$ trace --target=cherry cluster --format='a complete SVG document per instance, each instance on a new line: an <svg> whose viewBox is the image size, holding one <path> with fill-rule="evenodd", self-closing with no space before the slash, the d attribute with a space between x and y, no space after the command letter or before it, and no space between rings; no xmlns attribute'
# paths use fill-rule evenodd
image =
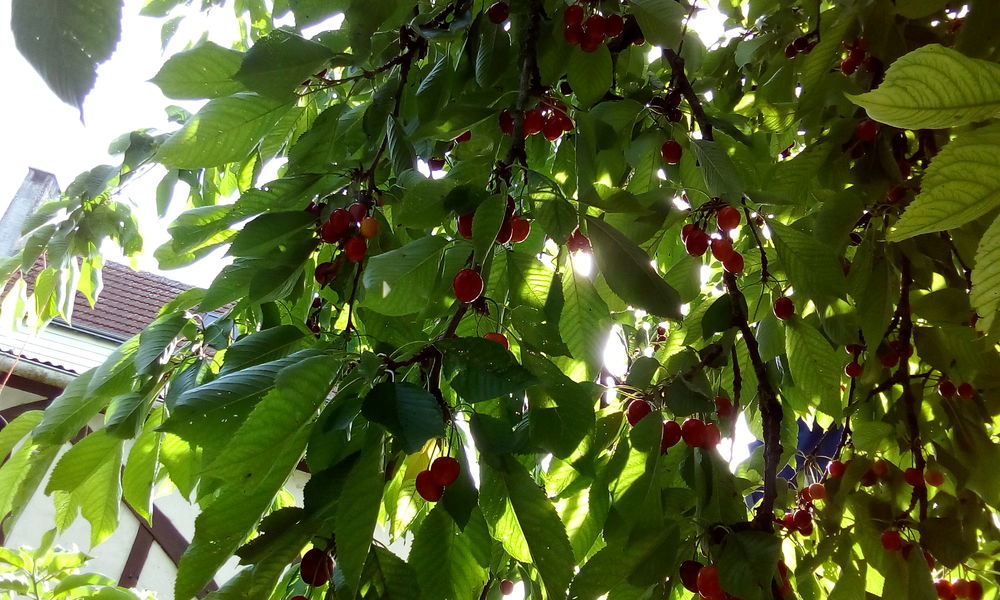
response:
<svg viewBox="0 0 1000 600"><path fill-rule="evenodd" d="M846 41L842 42L843 47L846 53L846 57L841 60L840 69L843 74L848 76L852 75L857 71L859 67L872 74L879 75L884 71L884 67L880 59L868 54L868 45L864 39L859 38L850 43Z"/></svg>
<svg viewBox="0 0 1000 600"><path fill-rule="evenodd" d="M730 231L739 228L741 221L740 211L730 206L724 206L715 212L715 216L719 231L716 237L712 237L697 223L685 224L681 231L681 237L688 254L695 257L702 256L711 245L713 257L722 263L723 268L729 273L738 274L744 270L744 257L733 248L732 241L729 236Z"/></svg>
<svg viewBox="0 0 1000 600"><path fill-rule="evenodd" d="M938 599L945 600L965 599L974 600L981 600L984 594L984 590L982 584L976 580L968 580L960 578L950 581L943 579L939 579L934 583Z"/></svg>
<svg viewBox="0 0 1000 600"><path fill-rule="evenodd" d="M824 483L817 482L800 489L797 495L798 508L793 511L786 512L778 523L782 527L792 533L797 532L808 537L814 530L812 510L815 501L826 499L826 489Z"/></svg>
<svg viewBox="0 0 1000 600"><path fill-rule="evenodd" d="M496 243L522 243L530 233L531 225L530 221L515 213L516 208L514 199L508 194L504 220L495 239ZM474 212L457 217L456 226L459 234L466 239L472 239L473 235Z"/></svg>
<svg viewBox="0 0 1000 600"><path fill-rule="evenodd" d="M655 96L648 102L648 107L651 111L664 117L669 121L675 123L682 120L683 114L679 107L682 99L681 93L676 89L671 88L662 96ZM664 152L661 147L661 154Z"/></svg>
<svg viewBox="0 0 1000 600"><path fill-rule="evenodd" d="M683 440L689 447L714 448L721 442L721 432L715 423L706 423L700 419L694 418L688 418L681 424L671 420L663 421L660 453L666 453L668 449ZM647 400L637 399L630 402L625 411L626 418L630 425L634 426L645 417L652 413L652 406Z"/></svg>
<svg viewBox="0 0 1000 600"><path fill-rule="evenodd" d="M456 459L448 456L443 456L435 459L429 469L422 470L416 477L415 482L416 491L423 499L430 502L437 502L443 496L445 489L458 479L460 472L460 464Z"/></svg>
<svg viewBox="0 0 1000 600"><path fill-rule="evenodd" d="M327 220L320 225L318 233L323 242L330 244L337 244L343 251L342 256L351 262L361 262L365 258L367 251L367 240L377 235L379 231L379 223L375 218L368 216L369 208L365 203L355 202L346 209L338 208L332 211ZM343 261L339 256L335 260L322 263L315 268L315 279L322 285L327 285L336 275ZM320 215L325 205L309 203L308 211Z"/></svg>
<svg viewBox="0 0 1000 600"><path fill-rule="evenodd" d="M575 125L572 119L568 116L566 106L561 101L542 99L539 106L525 111L523 126L523 137L541 133L549 141L555 141L565 133L573 130ZM499 125L501 132L507 135L513 135L514 129L513 113L509 109L503 109L499 116Z"/></svg>
<svg viewBox="0 0 1000 600"><path fill-rule="evenodd" d="M803 36L798 37L787 45L784 50L785 56L790 59L794 58L799 54L807 54L813 50L818 43L819 39L819 35L818 31L812 31Z"/></svg>
<svg viewBox="0 0 1000 600"><path fill-rule="evenodd" d="M941 379L937 387L937 391L941 397L950 399L956 397L963 399L972 399L975 395L976 391L972 384L967 382L963 382L956 387L954 383L947 379Z"/></svg>
<svg viewBox="0 0 1000 600"><path fill-rule="evenodd" d="M584 52L594 52L607 40L621 36L625 29L625 19L619 14L604 15L594 12L587 17L584 6L577 4L568 7L563 14L564 28L564 37L566 42L572 45L579 45Z"/></svg>

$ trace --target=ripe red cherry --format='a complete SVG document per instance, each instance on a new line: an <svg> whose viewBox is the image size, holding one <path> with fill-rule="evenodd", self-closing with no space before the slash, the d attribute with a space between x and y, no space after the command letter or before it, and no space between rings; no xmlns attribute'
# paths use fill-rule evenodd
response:
<svg viewBox="0 0 1000 600"><path fill-rule="evenodd" d="M564 131L564 127L562 121L555 114L551 114L545 118L542 130L543 136L549 141L554 141L560 137Z"/></svg>
<svg viewBox="0 0 1000 600"><path fill-rule="evenodd" d="M502 333L496 332L490 332L483 335L483 338L500 344L506 349L509 349L509 342L507 338Z"/></svg>
<svg viewBox="0 0 1000 600"><path fill-rule="evenodd" d="M350 227L352 220L351 214L346 210L342 208L338 208L333 211L328 220L321 229L321 235L324 241L328 243L334 243L340 240L343 235Z"/></svg>
<svg viewBox="0 0 1000 600"><path fill-rule="evenodd" d="M544 118L541 110L536 108L525 111L523 126L525 136L533 135L541 132L544 126Z"/></svg>
<svg viewBox="0 0 1000 600"><path fill-rule="evenodd" d="M661 155L663 160L668 164L678 164L682 155L682 146L675 140L667 140L661 147Z"/></svg>
<svg viewBox="0 0 1000 600"><path fill-rule="evenodd" d="M855 135L860 141L867 142L873 141L876 137L879 131L879 125L877 122L867 119L858 124L855 131Z"/></svg>
<svg viewBox="0 0 1000 600"><path fill-rule="evenodd" d="M597 14L592 14L584 23L584 27L585 37L602 41L606 33L606 20L604 16Z"/></svg>
<svg viewBox="0 0 1000 600"><path fill-rule="evenodd" d="M681 230L681 237L682 241L686 241L692 232L699 230L698 226L692 223L688 223L683 226Z"/></svg>
<svg viewBox="0 0 1000 600"><path fill-rule="evenodd" d="M661 454L666 453L668 449L674 446L681 440L682 436L681 426L673 420L663 421L661 443Z"/></svg>
<svg viewBox="0 0 1000 600"><path fill-rule="evenodd" d="M652 409L650 404L646 401L641 399L630 402L626 410L626 417L630 425L635 426L642 418L651 413Z"/></svg>
<svg viewBox="0 0 1000 600"><path fill-rule="evenodd" d="M719 580L717 568L713 565L708 565L699 570L697 577L697 586L699 594L704 598L715 600L725 598L725 593L722 589Z"/></svg>
<svg viewBox="0 0 1000 600"><path fill-rule="evenodd" d="M719 238L715 239L712 239L710 243L713 257L720 262L724 262L732 256L734 252L732 242L727 238Z"/></svg>
<svg viewBox="0 0 1000 600"><path fill-rule="evenodd" d="M442 456L435 459L431 464L430 471L434 482L442 486L448 486L455 482L459 476L461 468L459 463L455 458L447 456Z"/></svg>
<svg viewBox="0 0 1000 600"><path fill-rule="evenodd" d="M580 44L584 39L584 31L582 25L578 23L567 25L564 30L564 38L566 42L572 45Z"/></svg>
<svg viewBox="0 0 1000 600"><path fill-rule="evenodd" d="M795 311L794 304L790 297L783 296L775 299L773 306L773 312L776 318L783 321L791 319Z"/></svg>
<svg viewBox="0 0 1000 600"><path fill-rule="evenodd" d="M863 347L858 344L848 344L845 348L845 352L849 355L856 355L863 351Z"/></svg>
<svg viewBox="0 0 1000 600"><path fill-rule="evenodd" d="M506 2L496 2L489 7L487 11L487 15L490 21L494 24L500 24L506 21L509 16L509 7Z"/></svg>
<svg viewBox="0 0 1000 600"><path fill-rule="evenodd" d="M622 16L617 14L613 14L608 17L606 21L606 37L612 38L621 35L624 29L624 20Z"/></svg>
<svg viewBox="0 0 1000 600"><path fill-rule="evenodd" d="M344 248L348 260L352 262L361 262L365 257L367 250L367 246L365 238L359 236L350 238L345 244Z"/></svg>
<svg viewBox="0 0 1000 600"><path fill-rule="evenodd" d="M589 250L591 246L589 239L577 228L570 236L567 241L567 246L569 250L574 252L579 251L584 251Z"/></svg>
<svg viewBox="0 0 1000 600"><path fill-rule="evenodd" d="M936 469L929 469L924 475L924 480L929 486L938 487L944 483L945 479L944 473Z"/></svg>
<svg viewBox="0 0 1000 600"><path fill-rule="evenodd" d="M424 470L417 474L415 481L416 490L423 499L430 502L437 502L443 495L445 487L438 483L430 470Z"/></svg>
<svg viewBox="0 0 1000 600"><path fill-rule="evenodd" d="M445 158L441 157L433 157L427 160L428 166L431 171L439 171L443 169L446 164Z"/></svg>
<svg viewBox="0 0 1000 600"><path fill-rule="evenodd" d="M513 135L513 115L509 109L503 109L499 116L499 125L501 132L507 135Z"/></svg>
<svg viewBox="0 0 1000 600"><path fill-rule="evenodd" d="M847 467L845 463L839 460L834 460L829 463L827 470L831 478L839 478L843 476L846 471Z"/></svg>
<svg viewBox="0 0 1000 600"><path fill-rule="evenodd" d="M368 207L363 203L359 202L355 202L348 207L347 211L355 223L359 222L368 214Z"/></svg>
<svg viewBox="0 0 1000 600"><path fill-rule="evenodd" d="M812 484L807 488L813 500L820 500L824 499L826 495L826 491L824 483L817 482Z"/></svg>
<svg viewBox="0 0 1000 600"><path fill-rule="evenodd" d="M934 584L938 598L942 600L954 600L955 597L953 589L950 581L943 579L938 579Z"/></svg>
<svg viewBox="0 0 1000 600"><path fill-rule="evenodd" d="M790 512L784 514L781 520L781 526L789 530L794 530L795 528L793 514Z"/></svg>
<svg viewBox="0 0 1000 600"><path fill-rule="evenodd" d="M314 586L319 586L323 585L329 581L332 575L333 569L333 562L330 556L325 552L316 548L312 548L303 556L300 567L300 575L303 581L309 585Z"/></svg>
<svg viewBox="0 0 1000 600"><path fill-rule="evenodd" d="M740 213L735 207L725 206L718 211L717 216L717 223L720 230L727 231L738 228L741 222L741 217Z"/></svg>
<svg viewBox="0 0 1000 600"><path fill-rule="evenodd" d="M795 511L793 514L793 522L796 528L801 530L807 528L812 525L812 515L809 511L800 509Z"/></svg>
<svg viewBox="0 0 1000 600"><path fill-rule="evenodd" d="M854 361L845 366L844 372L847 377L853 378L858 377L862 373L863 367L858 363Z"/></svg>
<svg viewBox="0 0 1000 600"><path fill-rule="evenodd" d="M682 438L687 445L693 447L699 447L704 446L706 430L706 425L702 420L695 418L688 418L681 426Z"/></svg>
<svg viewBox="0 0 1000 600"><path fill-rule="evenodd" d="M692 256L702 256L708 248L710 240L708 234L698 228L690 233L685 241L686 252Z"/></svg>
<svg viewBox="0 0 1000 600"><path fill-rule="evenodd" d="M952 590L956 598L969 598L971 594L970 583L968 580L962 579L957 579L952 582Z"/></svg>
<svg viewBox="0 0 1000 600"><path fill-rule="evenodd" d="M453 280L453 290L457 299L462 302L470 303L479 298L483 291L484 287L484 283L480 274L476 271L472 269L461 269L455 276Z"/></svg>
<svg viewBox="0 0 1000 600"><path fill-rule="evenodd" d="M521 217L516 216L511 219L512 234L511 237L511 241L515 243L523 242L529 235L531 227L531 222Z"/></svg>
<svg viewBox="0 0 1000 600"><path fill-rule="evenodd" d="M840 65L840 69L843 74L849 76L855 73L861 63L852 55L842 61Z"/></svg>
<svg viewBox="0 0 1000 600"><path fill-rule="evenodd" d="M742 254L734 251L734 253L722 263L724 269L728 272L734 274L738 274L743 272L745 264Z"/></svg>
<svg viewBox="0 0 1000 600"><path fill-rule="evenodd" d="M703 446L707 448L715 448L721 441L721 432L715 423L710 423L705 426L703 438Z"/></svg>
<svg viewBox="0 0 1000 600"><path fill-rule="evenodd" d="M500 228L495 239L498 244L504 244L511 241L513 234L513 227L510 219L505 219Z"/></svg>
<svg viewBox="0 0 1000 600"><path fill-rule="evenodd" d="M565 25L574 25L582 23L584 16L584 8L580 5L572 5L567 8L563 16Z"/></svg>
<svg viewBox="0 0 1000 600"><path fill-rule="evenodd" d="M969 589L968 596L969 600L981 600L984 594L984 590L982 584L976 580L970 580L969 583Z"/></svg>
<svg viewBox="0 0 1000 600"><path fill-rule="evenodd" d="M889 469L889 462L884 459L878 459L872 464L871 470L874 475L879 478L885 477L888 473Z"/></svg>
<svg viewBox="0 0 1000 600"><path fill-rule="evenodd" d="M509 595L513 593L514 589L514 582L508 579L504 579L500 581L499 588L502 595Z"/></svg>
<svg viewBox="0 0 1000 600"><path fill-rule="evenodd" d="M957 391L956 385L948 380L941 380L937 386L937 390L940 396L944 398L951 398L955 396Z"/></svg>
<svg viewBox="0 0 1000 600"><path fill-rule="evenodd" d="M800 489L798 493L800 500L807 503L811 501L812 499L811 493L808 487L803 487L805 488Z"/></svg>
<svg viewBox="0 0 1000 600"><path fill-rule="evenodd" d="M975 389L970 383L964 382L957 387L957 393L959 397L965 399L969 399L973 397L975 393Z"/></svg>
<svg viewBox="0 0 1000 600"><path fill-rule="evenodd" d="M714 399L717 417L721 420L727 419L732 416L734 411L733 409L732 402L727 398L723 396L716 396Z"/></svg>
<svg viewBox="0 0 1000 600"><path fill-rule="evenodd" d="M339 267L336 262L329 261L318 264L314 273L315 280L322 285L326 285L335 278Z"/></svg>
<svg viewBox="0 0 1000 600"><path fill-rule="evenodd" d="M472 136L471 131L466 131L454 139L454 142L458 143L462 143L471 140Z"/></svg>
<svg viewBox="0 0 1000 600"><path fill-rule="evenodd" d="M912 467L904 470L904 479L910 486L917 487L924 485L924 476L920 469Z"/></svg>
<svg viewBox="0 0 1000 600"><path fill-rule="evenodd" d="M679 573L682 585L688 590L694 593L698 592L697 578L699 571L705 566L701 563L693 560L687 560L682 562L679 568Z"/></svg>
<svg viewBox="0 0 1000 600"><path fill-rule="evenodd" d="M899 532L894 530L889 530L881 533L881 544L885 550L892 552L901 551L903 544L902 538Z"/></svg>

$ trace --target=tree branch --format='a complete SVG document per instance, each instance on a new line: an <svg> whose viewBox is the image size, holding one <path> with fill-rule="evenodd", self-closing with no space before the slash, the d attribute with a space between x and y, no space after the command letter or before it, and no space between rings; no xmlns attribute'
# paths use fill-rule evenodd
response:
<svg viewBox="0 0 1000 600"><path fill-rule="evenodd" d="M913 281L910 260L904 254L901 259L901 288L898 312L900 316L899 343L902 348L899 367L895 376L903 386L902 397L911 452L914 458L914 465L922 474L926 466L922 448L917 412L920 402L914 395L910 385L911 377L907 350L910 346L913 326L909 299L910 289ZM919 513L921 522L927 517L928 500L926 485L917 485L912 489L911 506L915 503L919 504Z"/></svg>
<svg viewBox="0 0 1000 600"><path fill-rule="evenodd" d="M529 0L528 20L522 47L521 59L521 68L518 93L514 111L512 111L513 121L512 144L502 163L508 168L516 163L526 165L526 160L524 128L524 115L528 100L532 92L540 88L540 78L537 61L537 50L538 40L541 34L541 20L543 9L541 0Z"/></svg>

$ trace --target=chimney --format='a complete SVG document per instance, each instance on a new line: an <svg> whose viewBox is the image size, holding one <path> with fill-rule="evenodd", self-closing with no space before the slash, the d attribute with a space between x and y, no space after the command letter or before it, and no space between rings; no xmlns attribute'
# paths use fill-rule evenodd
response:
<svg viewBox="0 0 1000 600"><path fill-rule="evenodd" d="M6 211L0 221L0 257L8 257L17 252L22 246L21 234L24 223L39 205L58 196L60 190L55 176L50 173L29 167L28 174L8 206Z"/></svg>

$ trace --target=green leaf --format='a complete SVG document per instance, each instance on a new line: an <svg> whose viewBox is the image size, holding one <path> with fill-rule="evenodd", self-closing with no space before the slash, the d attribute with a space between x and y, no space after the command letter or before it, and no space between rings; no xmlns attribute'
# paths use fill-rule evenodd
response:
<svg viewBox="0 0 1000 600"><path fill-rule="evenodd" d="M175 168L192 169L217 166L245 159L256 144L290 107L290 104L249 93L241 93L211 100L179 130L166 139L159 148L156 159L166 166Z"/></svg>
<svg viewBox="0 0 1000 600"><path fill-rule="evenodd" d="M385 482L382 466L381 436L373 436L374 442L370 441L360 459L355 464L347 476L344 486L350 492L342 494L338 506L334 531L336 537L338 566L343 570L348 589L355 589L371 546L372 538L378 518Z"/></svg>
<svg viewBox="0 0 1000 600"><path fill-rule="evenodd" d="M475 515L469 526L462 531L448 514L442 504L438 504L427 514L415 536L409 556L409 563L416 575L424 600L447 600L478 597L487 579L487 571L478 559L482 554L480 547L489 543L489 535L481 515Z"/></svg>
<svg viewBox="0 0 1000 600"><path fill-rule="evenodd" d="M406 132L402 127L394 116L390 115L387 119L386 130L388 153L393 167L393 171L398 175L416 168L416 155L413 146L407 138Z"/></svg>
<svg viewBox="0 0 1000 600"><path fill-rule="evenodd" d="M176 54L166 61L151 81L158 86L166 97L176 99L188 99L217 98L246 90L244 86L233 78L243 59L243 53L219 46L209 41L205 41L190 49Z"/></svg>
<svg viewBox="0 0 1000 600"><path fill-rule="evenodd" d="M512 354L502 346L493 341L480 338L457 338L444 340L436 343L437 348L444 354L444 372L450 379L450 385L467 402L475 403L522 391L536 380L531 373L519 364Z"/></svg>
<svg viewBox="0 0 1000 600"><path fill-rule="evenodd" d="M970 300L974 309L981 316L976 328L985 332L991 331L997 314L1000 309L1000 217L997 217L983 235L976 253L974 267L972 271L972 287Z"/></svg>
<svg viewBox="0 0 1000 600"><path fill-rule="evenodd" d="M997 178L1000 174L1000 166L994 161L1000 157L1000 124L996 124L974 131L966 132L944 147L934 159L925 173L921 183L921 192L908 207L889 235L890 241L898 241L922 234L957 228L992 211L1000 205L1000 186Z"/></svg>
<svg viewBox="0 0 1000 600"><path fill-rule="evenodd" d="M305 338L306 334L300 328L293 325L280 325L253 333L241 338L227 348L222 367L218 374L223 375L252 366L279 359L300 349L300 347L309 343Z"/></svg>
<svg viewBox="0 0 1000 600"><path fill-rule="evenodd" d="M775 567L780 556L781 541L772 534L752 531L740 531L727 534L716 562L718 566L721 586L729 593L745 598L763 600L771 597L771 581L775 574Z"/></svg>
<svg viewBox="0 0 1000 600"><path fill-rule="evenodd" d="M610 331L611 324L607 305L597 292L590 280L571 269L562 279L564 302L559 321L560 335L574 358L585 362L595 373L603 359L603 349Z"/></svg>
<svg viewBox="0 0 1000 600"><path fill-rule="evenodd" d="M846 284L842 268L833 248L820 242L815 237L771 219L767 224L774 234L772 238L778 255L791 283L797 291L817 300L827 300L845 295Z"/></svg>
<svg viewBox="0 0 1000 600"><path fill-rule="evenodd" d="M503 475L512 508L527 542L531 556L544 584L547 596L553 598L563 597L572 578L575 564L573 553L566 531L557 513L542 489L521 465L512 460L507 460Z"/></svg>
<svg viewBox="0 0 1000 600"><path fill-rule="evenodd" d="M504 195L492 195L486 199L477 207L473 216L472 230L475 259L478 264L483 264L490 249L494 244L505 219L507 200Z"/></svg>
<svg viewBox="0 0 1000 600"><path fill-rule="evenodd" d="M841 418L842 414L840 391L840 368L842 363L840 356L825 338L818 331L801 319L792 319L786 323L785 335L786 343L786 352L796 388L802 391L819 409L835 419Z"/></svg>
<svg viewBox="0 0 1000 600"><path fill-rule="evenodd" d="M406 453L411 454L420 450L429 439L444 436L444 417L442 410L434 396L419 386L409 383L382 382L374 387L365 397L361 410L366 418L385 427L395 438Z"/></svg>
<svg viewBox="0 0 1000 600"><path fill-rule="evenodd" d="M691 144L695 152L707 189L712 196L720 197L732 203L737 203L742 196L744 188L738 170L732 160L716 142L707 140L692 140Z"/></svg>
<svg viewBox="0 0 1000 600"><path fill-rule="evenodd" d="M334 55L333 51L322 44L305 39L295 34L282 29L275 29L259 40L248 50L234 78L247 86L250 90L279 99L289 96L302 82L321 69Z"/></svg>
<svg viewBox="0 0 1000 600"><path fill-rule="evenodd" d="M146 431L135 440L129 452L122 475L122 487L123 497L135 511L150 524L152 517L152 494L156 478L160 445L164 434L153 431Z"/></svg>
<svg viewBox="0 0 1000 600"><path fill-rule="evenodd" d="M568 67L567 79L575 94L583 106L591 106L606 95L613 83L613 66L610 53L606 45L602 44L593 52L584 52L577 47L572 50Z"/></svg>
<svg viewBox="0 0 1000 600"><path fill-rule="evenodd" d="M54 445L60 445L68 441L78 433L98 411L105 407L110 400L107 396L91 393L88 389L97 370L93 369L78 376L69 383L60 395L56 397L46 410L42 421L34 432L33 438L38 442Z"/></svg>
<svg viewBox="0 0 1000 600"><path fill-rule="evenodd" d="M960 126L988 119L1000 115L1000 65L989 61L969 58L957 51L938 44L928 44L901 57L886 70L885 81L874 91L850 97L852 101L866 109L870 118L897 127L907 129L936 129Z"/></svg>
<svg viewBox="0 0 1000 600"><path fill-rule="evenodd" d="M601 220L587 216L588 227L598 268L603 275L609 286L623 301L637 308L641 308L652 314L677 320L683 318L680 311L681 301L678 292L667 283L651 266L649 256L640 248L619 231Z"/></svg>
<svg viewBox="0 0 1000 600"><path fill-rule="evenodd" d="M25 438L38 423L42 420L43 412L38 410L34 410L24 412L16 418L7 423L0 431L0 457L6 457L21 440Z"/></svg>
<svg viewBox="0 0 1000 600"><path fill-rule="evenodd" d="M677 48L681 38L681 33L686 14L686 9L674 0L631 0L631 10L639 24L644 37L648 43L666 48Z"/></svg>
<svg viewBox="0 0 1000 600"><path fill-rule="evenodd" d="M91 523L91 545L95 546L112 534L117 527L121 493L120 472L124 440L111 436L105 431L98 431L84 438L63 455L53 470L46 488L47 495L57 490L70 492L73 504L81 509L82 515Z"/></svg>
<svg viewBox="0 0 1000 600"><path fill-rule="evenodd" d="M664 527L629 540L624 546L610 545L605 547L592 556L580 569L572 581L569 596L570 600L595 600L621 584L633 578L633 573L649 572L654 565L674 560L678 543L677 529Z"/></svg>
<svg viewBox="0 0 1000 600"><path fill-rule="evenodd" d="M188 321L183 314L173 314L162 316L146 327L139 335L139 345L134 356L134 360L136 371L141 374L146 373L149 367L160 359L167 348L181 332L181 330Z"/></svg>
<svg viewBox="0 0 1000 600"><path fill-rule="evenodd" d="M289 238L307 236L312 237L311 225L315 222L315 217L306 211L273 212L261 215L245 225L233 239L228 253L233 256L263 258L268 256L278 247L286 244Z"/></svg>
<svg viewBox="0 0 1000 600"><path fill-rule="evenodd" d="M56 96L66 103L80 110L82 116L83 101L96 81L98 65L110 58L120 38L123 0L98 0L68 4L60 0L13 0L11 7L11 27L17 48L38 73Z"/></svg>
<svg viewBox="0 0 1000 600"><path fill-rule="evenodd" d="M422 310L432 291L432 285L437 273L443 250L447 242L443 237L427 236L413 241L401 248L375 256L369 259L363 274L362 280L366 293L362 304L381 314L392 316L400 316L414 313Z"/></svg>

